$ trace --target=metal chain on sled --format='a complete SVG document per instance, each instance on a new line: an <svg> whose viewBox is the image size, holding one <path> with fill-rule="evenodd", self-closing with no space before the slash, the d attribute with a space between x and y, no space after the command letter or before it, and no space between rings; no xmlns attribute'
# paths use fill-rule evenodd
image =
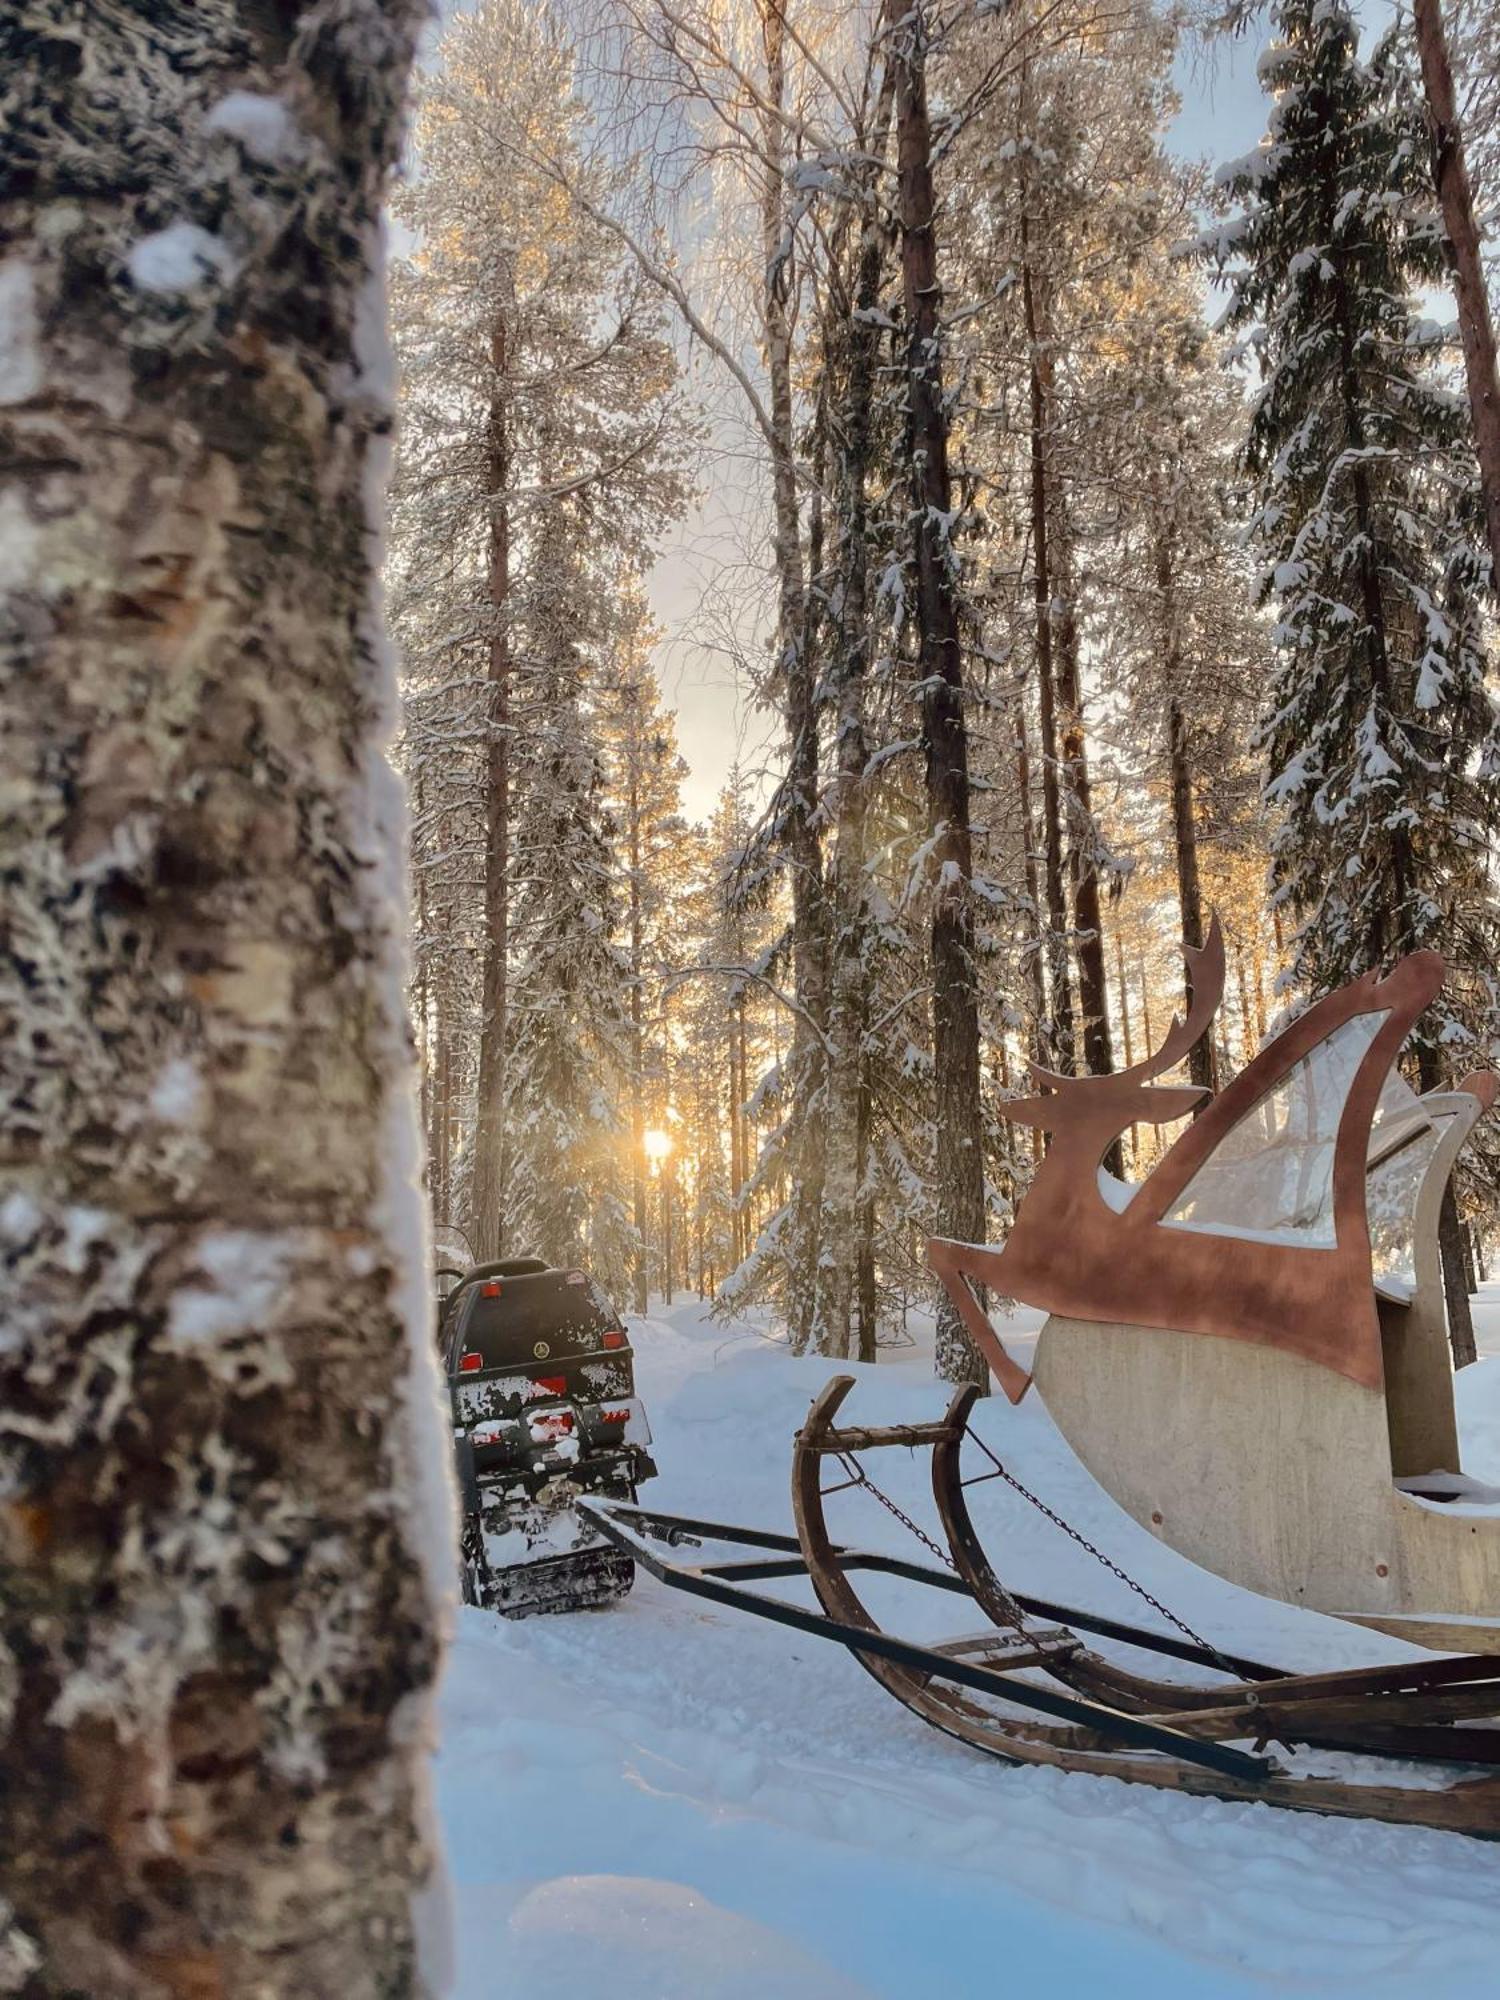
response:
<svg viewBox="0 0 1500 2000"><path fill-rule="evenodd" d="M1233 1674L1233 1670L1217 1649L1019 1480L967 1425L964 1433L991 1462L995 1475L1185 1637L1215 1660L1226 1673ZM840 1453L837 1458L851 1485L866 1489L911 1535L951 1571L958 1572L951 1555L871 1479L853 1453ZM1025 1612L1002 1584L1003 1608L1018 1630L1025 1630Z"/></svg>
<svg viewBox="0 0 1500 2000"><path fill-rule="evenodd" d="M864 1488L921 1544L953 1573L957 1574L957 1566L951 1555L868 1476L863 1467L852 1453L839 1453L838 1462L845 1470L850 1485ZM996 1582L1002 1609L1019 1634L1026 1632L1026 1613L997 1577Z"/></svg>
<svg viewBox="0 0 1500 2000"><path fill-rule="evenodd" d="M957 1567L950 1554L870 1478L854 1455L841 1453L836 1459L848 1476L848 1483L866 1490L883 1507L923 1546L951 1571L957 1574ZM1025 1612L1001 1584L1000 1589L1004 1610L1019 1632L1025 1630Z"/></svg>
<svg viewBox="0 0 1500 2000"><path fill-rule="evenodd" d="M965 1434L992 1463L996 1475L1071 1540L1194 1644L1211 1656L1224 1672L1234 1675L1234 1670L1213 1645L1167 1607L1124 1569L1021 1482L970 1427L965 1426Z"/></svg>

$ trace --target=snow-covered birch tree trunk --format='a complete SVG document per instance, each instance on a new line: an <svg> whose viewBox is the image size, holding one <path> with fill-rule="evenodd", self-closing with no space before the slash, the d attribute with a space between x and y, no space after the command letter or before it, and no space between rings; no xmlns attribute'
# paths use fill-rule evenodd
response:
<svg viewBox="0 0 1500 2000"><path fill-rule="evenodd" d="M0 19L5 145L0 172L0 867L0 1770L0 1993L355 2000L438 1991L436 1870L422 1766L452 1543L425 1277L405 1012L400 799L383 753L392 697L375 582L389 400L378 218L421 9L410 0L211 0L85 8L29 0Z"/></svg>

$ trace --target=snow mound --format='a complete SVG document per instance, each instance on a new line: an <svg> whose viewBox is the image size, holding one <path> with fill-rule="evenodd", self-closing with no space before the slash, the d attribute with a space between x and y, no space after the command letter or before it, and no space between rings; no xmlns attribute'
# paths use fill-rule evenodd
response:
<svg viewBox="0 0 1500 2000"><path fill-rule="evenodd" d="M573 1876L542 1883L516 1903L508 1923L507 1975L533 2000L570 2000L593 1984L603 1992L648 1991L659 2000L867 2000L868 1992L766 1925L741 1916L676 1883L638 1877Z"/></svg>

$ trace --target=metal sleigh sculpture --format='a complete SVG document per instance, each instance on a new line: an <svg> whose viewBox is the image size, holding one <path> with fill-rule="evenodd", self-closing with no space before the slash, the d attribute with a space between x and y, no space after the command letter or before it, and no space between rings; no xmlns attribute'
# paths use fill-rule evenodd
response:
<svg viewBox="0 0 1500 2000"><path fill-rule="evenodd" d="M664 1582L847 1646L874 1677L924 1720L994 1756L1173 1789L1500 1837L1500 1494L1465 1479L1460 1468L1438 1242L1438 1210L1459 1149L1496 1090L1488 1073L1419 1099L1393 1072L1404 1039L1442 984L1442 960L1422 952L1329 996L1288 1025L1187 1127L1142 1184L1120 1183L1101 1166L1110 1143L1134 1122L1175 1122L1199 1106L1203 1092L1152 1083L1190 1050L1217 1012L1225 970L1218 925L1193 963L1190 1008L1155 1055L1123 1072L1075 1079L1032 1068L1041 1093L1006 1105L1008 1117L1049 1130L1053 1140L1003 1247L933 1241L929 1257L1004 1392L1017 1403L1034 1382L1077 1455L1127 1512L1187 1557L1247 1588L1397 1635L1446 1656L1333 1673L1299 1674L1217 1651L1136 1584L1154 1619L1137 1626L1008 1591L976 1533L965 1491L980 1480L1003 1479L1081 1542L968 1428L976 1390L960 1390L939 1422L873 1428L837 1423L854 1378L835 1377L816 1400L793 1450L794 1537L605 1503L586 1503L605 1532ZM858 1572L879 1572L964 1596L988 1629L941 1645L917 1644L884 1630L856 1590ZM829 1494L853 1486L874 1495L944 1561L943 1570L834 1543L824 1513ZM946 1553L881 1492L862 1461L885 1447L931 1447L933 1493ZM1008 1353L972 1287L978 1284L1048 1311L1031 1376ZM766 1580L807 1578L820 1611L751 1587ZM720 1542L755 1554L686 1562L664 1546Z"/></svg>
<svg viewBox="0 0 1500 2000"><path fill-rule="evenodd" d="M1184 1555L1244 1587L1440 1648L1500 1651L1500 1504L1461 1475L1438 1238L1439 1207L1459 1149L1496 1091L1493 1073L1471 1074L1453 1091L1417 1097L1393 1071L1402 1044L1443 983L1442 959L1420 952L1327 996L1280 1032L1208 1106L1138 1187L1113 1180L1100 1165L1105 1148L1133 1121L1162 1122L1194 1110L1204 1093L1150 1084L1206 1031L1221 998L1225 956L1217 924L1193 967L1191 1008L1157 1053L1126 1072L1076 1079L1033 1070L1047 1093L1006 1105L1010 1119L1050 1130L1053 1141L1003 1248L933 1242L929 1256L1008 1397L1018 1402L1032 1382L1007 1353L967 1281L983 1282L1051 1314L1038 1341L1034 1378L1055 1421L1091 1472L1126 1510Z"/></svg>

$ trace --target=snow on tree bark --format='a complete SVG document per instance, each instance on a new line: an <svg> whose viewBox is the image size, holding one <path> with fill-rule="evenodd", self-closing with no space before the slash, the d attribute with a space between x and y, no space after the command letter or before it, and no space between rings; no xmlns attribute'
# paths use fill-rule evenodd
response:
<svg viewBox="0 0 1500 2000"><path fill-rule="evenodd" d="M505 308L496 313L490 341L491 388L485 435L485 499L488 516L488 608L491 622L487 660L489 704L485 788L484 936L469 1237L476 1260L498 1259L504 1247L503 1207L506 1059L508 1037L511 771L510 511L507 492L512 476L506 389L508 330Z"/></svg>
<svg viewBox="0 0 1500 2000"><path fill-rule="evenodd" d="M894 80L900 238L907 351L906 370L919 651L931 844L936 876L931 927L936 1215L939 1234L961 1240L982 1241L985 1224L983 1140L968 764L959 609L949 531L953 513L941 358L940 299L925 71L926 21L921 7L888 0L886 22ZM945 1298L938 1308L936 1367L945 1380L988 1383L987 1367Z"/></svg>
<svg viewBox="0 0 1500 2000"><path fill-rule="evenodd" d="M798 497L792 366L791 274L785 173L787 73L785 0L757 0L766 71L766 103L759 116L763 157L761 212L765 273L761 309L769 404L774 556L778 590L777 681L787 729L787 764L777 820L790 874L795 995L798 1005L791 1065L795 1122L795 1167L790 1220L789 1286L786 1303L794 1352L817 1341L817 1277L825 1250L823 1209L826 1166L822 1117L829 1080L820 1031L826 1021L829 947L819 788L819 716L815 662L809 642L808 609Z"/></svg>
<svg viewBox="0 0 1500 2000"><path fill-rule="evenodd" d="M869 750L865 710L871 634L868 600L869 526L867 493L872 457L872 418L879 358L878 303L885 250L871 187L857 237L851 309L834 324L824 355L825 382L836 366L841 375L836 426L838 536L834 628L834 731L837 761L827 806L834 827L827 894L832 917L828 1017L829 1052L826 1103L826 1252L821 1261L818 1315L820 1351L875 1361L873 1205L869 1190L870 1088L866 1044L870 1010L870 962L874 929L868 907ZM874 157L883 158L888 140L888 105L881 103Z"/></svg>
<svg viewBox="0 0 1500 2000"><path fill-rule="evenodd" d="M1451 257L1453 282L1491 563L1491 592L1500 597L1500 371L1497 367L1496 341L1483 267L1479 227L1456 102L1454 82L1440 0L1413 0L1412 19L1428 107L1432 170Z"/></svg>
<svg viewBox="0 0 1500 2000"><path fill-rule="evenodd" d="M331 0L303 7L213 4L11 11L0 32L9 142L0 180L5 741L0 979L0 1237L8 1278L0 1362L0 1989L38 1995L411 1995L438 1990L435 1852L422 1759L448 1585L451 1518L431 1344L404 1005L400 798L382 750L392 710L374 569L390 392L379 276L379 210L421 11L404 0Z"/></svg>

